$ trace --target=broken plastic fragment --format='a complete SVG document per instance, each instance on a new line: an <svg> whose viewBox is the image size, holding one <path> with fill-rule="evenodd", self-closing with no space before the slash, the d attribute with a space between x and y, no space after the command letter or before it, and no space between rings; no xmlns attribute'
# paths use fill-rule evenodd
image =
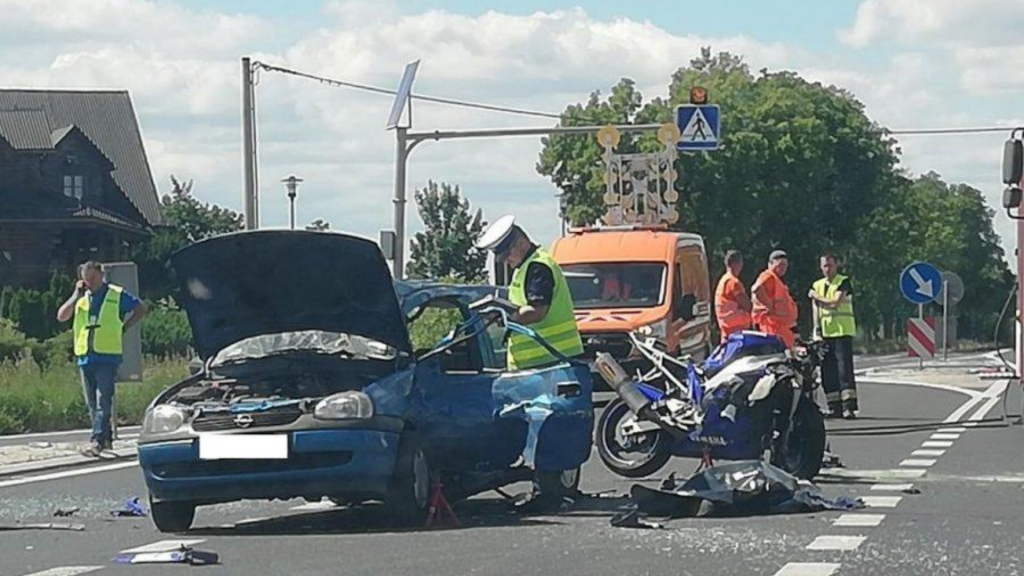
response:
<svg viewBox="0 0 1024 576"><path fill-rule="evenodd" d="M139 503L139 497L134 497L134 498L127 500L122 507L122 508L111 511L111 515L115 517L144 517L148 515L146 509Z"/></svg>

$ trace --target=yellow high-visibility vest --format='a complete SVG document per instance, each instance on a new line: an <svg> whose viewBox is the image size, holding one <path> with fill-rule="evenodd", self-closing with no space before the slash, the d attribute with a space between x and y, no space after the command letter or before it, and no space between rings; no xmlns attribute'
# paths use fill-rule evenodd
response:
<svg viewBox="0 0 1024 576"><path fill-rule="evenodd" d="M90 317L91 302L92 296L88 294L80 298L76 304L73 322L74 354L82 358L92 352L104 354L123 354L123 322L120 316L120 300L123 288L109 283L97 317Z"/></svg>
<svg viewBox="0 0 1024 576"><path fill-rule="evenodd" d="M545 317L537 323L529 326L553 348L568 358L583 354L583 348L573 311L573 305L568 285L560 268L551 256L544 249L537 248L532 255L515 270L509 289L509 299L515 306L520 307L527 305L526 286L527 271L531 263L538 263L550 268L554 280L553 297ZM526 336L512 333L509 338L507 361L509 369L526 369L555 362L558 359L540 344Z"/></svg>
<svg viewBox="0 0 1024 576"><path fill-rule="evenodd" d="M819 306L818 310L821 333L824 338L832 338L856 335L856 326L853 307L852 294L846 294L843 302L838 307L831 309ZM834 300L840 287L847 277L838 274L830 281L826 278L821 278L813 284L813 289L819 297L830 300Z"/></svg>

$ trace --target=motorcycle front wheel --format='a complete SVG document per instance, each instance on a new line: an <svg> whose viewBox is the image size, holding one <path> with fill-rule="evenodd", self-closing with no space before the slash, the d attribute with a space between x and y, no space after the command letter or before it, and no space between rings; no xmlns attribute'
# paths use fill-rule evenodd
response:
<svg viewBox="0 0 1024 576"><path fill-rule="evenodd" d="M808 398L802 398L795 412L793 426L786 444L773 452L772 463L801 479L812 480L819 472L823 461L826 444L826 430L823 416L813 401Z"/></svg>
<svg viewBox="0 0 1024 576"><path fill-rule="evenodd" d="M653 431L629 437L625 437L621 429L623 422L632 414L622 399L615 399L606 407L597 424L595 441L601 461L613 472L626 478L636 478L648 476L660 470L667 462L671 456L671 437L663 431Z"/></svg>

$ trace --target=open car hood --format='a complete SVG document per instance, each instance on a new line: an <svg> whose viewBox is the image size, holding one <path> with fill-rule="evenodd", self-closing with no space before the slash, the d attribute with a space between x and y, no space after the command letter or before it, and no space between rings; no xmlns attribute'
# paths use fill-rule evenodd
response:
<svg viewBox="0 0 1024 576"><path fill-rule="evenodd" d="M181 286L180 300L189 317L197 352L204 360L231 344L256 335L312 330L352 334L376 340L403 352L411 352L410 340L387 265L377 245L368 240L339 233L277 230L257 230L220 236L196 243L174 254L170 259Z"/></svg>

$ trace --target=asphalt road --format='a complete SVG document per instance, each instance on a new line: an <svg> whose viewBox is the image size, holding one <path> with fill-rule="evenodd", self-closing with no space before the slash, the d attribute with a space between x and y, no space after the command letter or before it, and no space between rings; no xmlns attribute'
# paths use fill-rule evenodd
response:
<svg viewBox="0 0 1024 576"><path fill-rule="evenodd" d="M866 496L871 507L849 517L837 512L804 515L672 520L659 531L612 528L608 518L627 502L621 497L582 497L570 511L560 515L524 517L515 513L493 492L456 505L464 527L457 529L399 531L389 527L372 507L361 509L295 509L305 502L249 502L201 508L193 531L179 536L159 534L147 519L113 519L108 512L130 497L146 495L139 471L129 463L101 472L78 469L75 476L0 480L0 524L79 521L87 526L83 532L18 530L0 533L0 575L171 574L190 569L179 566L123 566L111 562L119 552L142 546L168 548L181 539L221 554L221 565L195 569L211 575L318 574L414 575L429 574L546 574L768 575L877 574L881 575L1016 574L1024 572L1024 435L1022 427L993 427L989 424L942 432L944 439L930 439L936 430L880 435L853 429L929 424L954 416L977 419L1001 414L1002 404L979 393L906 386L862 384L862 420L830 423L832 449L840 454L847 468L824 475L817 481L827 495ZM626 493L633 482L611 475L594 455L585 468L582 491ZM891 483L910 483L920 494L874 489ZM691 472L696 462L676 459L664 471ZM50 516L60 506L81 508L71 520ZM945 451L922 458L911 453L920 449ZM923 442L943 442L942 448L922 448ZM1008 406L1021 406L1014 389ZM878 524L874 526L835 526L840 523ZM906 460L936 460L931 466ZM810 550L837 546L848 550Z"/></svg>

